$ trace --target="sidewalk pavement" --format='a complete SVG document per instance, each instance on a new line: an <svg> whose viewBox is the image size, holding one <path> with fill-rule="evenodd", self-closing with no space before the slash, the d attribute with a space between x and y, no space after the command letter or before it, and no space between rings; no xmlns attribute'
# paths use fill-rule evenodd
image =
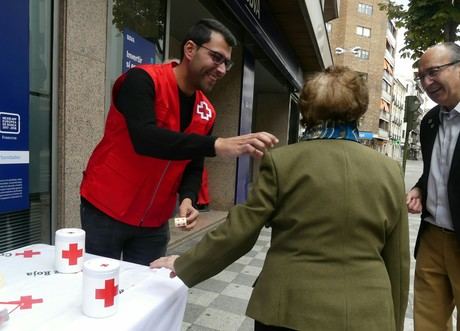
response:
<svg viewBox="0 0 460 331"><path fill-rule="evenodd" d="M252 286L262 268L266 253L270 244L270 229L264 229L261 233L257 242L251 251L214 277L200 284L189 290L189 296L182 326L182 330L197 331L246 331L253 330L253 320L246 317L245 312L248 300L252 291ZM225 220L227 212L217 211L209 211L200 215L200 223L199 228L190 232L185 232L171 228L171 240L168 250L168 254L181 254L194 245L208 231ZM409 214L411 264L409 301L405 321L405 331L413 331L413 279L415 262L412 256L421 216ZM407 161L405 178L407 191L413 186L418 179L422 171L422 161L412 161Z"/></svg>

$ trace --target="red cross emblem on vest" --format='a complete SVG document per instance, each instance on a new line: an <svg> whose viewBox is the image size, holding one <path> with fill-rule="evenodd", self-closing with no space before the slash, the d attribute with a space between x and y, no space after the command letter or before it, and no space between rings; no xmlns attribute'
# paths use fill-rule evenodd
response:
<svg viewBox="0 0 460 331"><path fill-rule="evenodd" d="M197 112L203 120L209 121L210 118L212 118L212 112L208 105L205 101L201 101L198 105L197 108Z"/></svg>
<svg viewBox="0 0 460 331"><path fill-rule="evenodd" d="M38 252L34 252L33 250L26 250L22 253L17 253L14 255L18 256L23 255L24 258L30 258L34 256L35 255L39 255L42 253Z"/></svg>
<svg viewBox="0 0 460 331"><path fill-rule="evenodd" d="M115 286L115 280L113 279L108 279L110 280L105 280L105 288L101 289L96 289L96 294L95 298L98 299L103 299L104 301L104 307L109 307L114 305L114 300L116 295L118 295L118 285Z"/></svg>
<svg viewBox="0 0 460 331"><path fill-rule="evenodd" d="M83 249L78 249L78 244L76 243L71 243L73 244L69 244L69 250L62 250L62 258L65 259L69 259L69 265L76 265L77 263L78 258L82 256L83 254Z"/></svg>

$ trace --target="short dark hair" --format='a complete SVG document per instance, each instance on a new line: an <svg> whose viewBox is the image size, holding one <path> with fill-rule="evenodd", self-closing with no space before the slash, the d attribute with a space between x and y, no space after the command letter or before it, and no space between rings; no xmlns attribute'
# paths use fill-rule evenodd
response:
<svg viewBox="0 0 460 331"><path fill-rule="evenodd" d="M302 117L301 123L306 127L311 127L316 125L322 121L331 120L346 122L356 121L367 111L369 100L369 96L367 84L362 74L343 66L330 66L322 72L316 73L311 76L307 79L301 92L299 103Z"/></svg>
<svg viewBox="0 0 460 331"><path fill-rule="evenodd" d="M193 25L188 31L182 42L181 47L181 58L185 57L184 56L184 47L188 40L192 40L196 45L201 45L207 42L211 39L211 34L213 31L221 34L229 46L234 47L237 45L237 41L235 37L228 28L218 21L210 18L205 18L207 19L202 19Z"/></svg>

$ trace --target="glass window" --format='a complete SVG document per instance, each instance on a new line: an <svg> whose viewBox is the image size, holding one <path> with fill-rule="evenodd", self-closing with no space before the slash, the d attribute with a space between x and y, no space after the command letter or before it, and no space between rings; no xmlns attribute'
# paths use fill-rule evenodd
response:
<svg viewBox="0 0 460 331"><path fill-rule="evenodd" d="M110 103L110 92L113 84L119 75L135 65L150 63L160 63L164 61L165 51L166 2L166 0L137 1L129 0L109 0L109 17L108 36L107 71L106 102L106 110Z"/></svg>
<svg viewBox="0 0 460 331"><path fill-rule="evenodd" d="M387 92L390 93L391 93L391 85L389 83L384 80L382 80L382 89Z"/></svg>
<svg viewBox="0 0 460 331"><path fill-rule="evenodd" d="M371 33L371 29L369 28L364 27L360 26L357 26L356 29L356 34L362 36L366 37L370 37Z"/></svg>
<svg viewBox="0 0 460 331"><path fill-rule="evenodd" d="M358 5L358 12L363 14L371 16L373 13L373 6L368 4L360 3Z"/></svg>
<svg viewBox="0 0 460 331"><path fill-rule="evenodd" d="M362 49L358 50L356 57L357 56L359 58L367 60L369 59L369 51Z"/></svg>
<svg viewBox="0 0 460 331"><path fill-rule="evenodd" d="M51 221L51 194L50 190L51 184L51 93L52 61L52 0L35 0L29 2L29 194L30 208L25 210L0 214L0 253L34 243L50 243Z"/></svg>

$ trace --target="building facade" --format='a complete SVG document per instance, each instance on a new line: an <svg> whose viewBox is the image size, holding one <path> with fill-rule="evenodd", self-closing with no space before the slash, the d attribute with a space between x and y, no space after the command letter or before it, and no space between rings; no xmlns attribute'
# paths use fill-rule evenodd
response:
<svg viewBox="0 0 460 331"><path fill-rule="evenodd" d="M379 10L378 4L382 2L381 0L347 0L340 3L340 17L331 21L328 27L334 63L340 65L344 65L363 73L367 78L369 89L369 107L360 124L361 138L363 143L381 152L386 154L390 138L391 109L396 47L396 29L393 23L389 21L386 12Z"/></svg>
<svg viewBox="0 0 460 331"><path fill-rule="evenodd" d="M25 97L11 101L3 94L0 99L8 100L0 104L0 113L4 113L5 130L0 141L0 252L36 242L52 243L54 230L64 227L80 227L79 208L79 187L83 171L91 152L102 136L113 82L122 72L139 63L159 63L167 59L180 57L180 42L188 27L203 17L214 17L226 24L237 37L239 44L233 51L234 67L208 96L216 107L218 115L213 134L217 136L229 136L262 130L272 132L280 138L280 145L297 141L299 134L298 92L302 85L304 73L323 69L333 63L325 22L337 17L340 2L335 0L300 1L252 0L161 0L143 1L121 0L17 0L5 6L0 17L7 27L2 33L2 40L10 40L16 51L2 54L2 62L8 67L25 69L12 71L5 81L21 82ZM226 210L236 202L244 201L258 165L249 158L243 157L234 162L213 157L206 160L213 209ZM14 131L20 119L26 137L18 139L25 142L21 149L10 143L21 135ZM15 106L25 111L22 117L16 116ZM11 36L11 31L24 29L24 34Z"/></svg>
<svg viewBox="0 0 460 331"><path fill-rule="evenodd" d="M407 94L407 88L397 77L394 81L393 90L393 95L391 109L389 138L389 142L387 145L386 153L392 158L398 161L401 161L403 157L403 146L405 138L404 112L405 110L405 98Z"/></svg>

